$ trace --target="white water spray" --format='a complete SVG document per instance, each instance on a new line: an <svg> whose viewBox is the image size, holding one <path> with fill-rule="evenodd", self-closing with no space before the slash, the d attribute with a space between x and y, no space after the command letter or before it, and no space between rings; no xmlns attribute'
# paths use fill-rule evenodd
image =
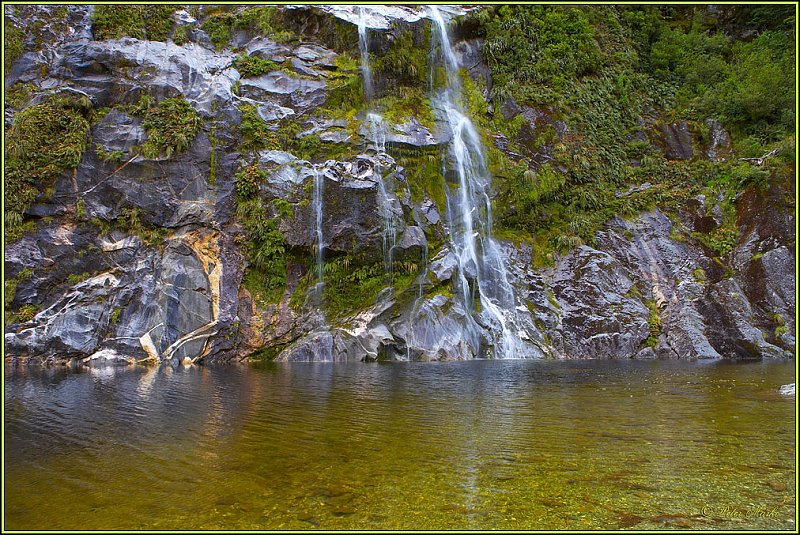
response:
<svg viewBox="0 0 800 535"><path fill-rule="evenodd" d="M383 241L383 247L384 269L391 285L393 272L393 255L397 237L397 221L393 206L395 202L393 188L393 184L385 179L381 166L377 164L374 171L378 178L378 200L384 222ZM358 25L359 39L359 45L365 100L370 107L373 97L373 89L368 46L365 8L359 6L359 21ZM367 119L369 135L374 149L377 154L377 162L386 152L386 142L388 127L383 117L379 113L368 112Z"/></svg>
<svg viewBox="0 0 800 535"><path fill-rule="evenodd" d="M312 197L312 208L315 215L315 230L314 234L315 242L315 273L317 281L314 291L316 298L321 304L324 281L323 280L324 243L323 228L323 212L324 206L323 199L324 175L316 166L313 168L314 174L314 187Z"/></svg>
<svg viewBox="0 0 800 535"><path fill-rule="evenodd" d="M492 225L490 191L490 178L480 137L473 124L461 108L462 92L458 63L447 32L447 25L436 6L431 6L431 16L434 23L434 39L438 42L447 76L446 86L436 98L438 106L442 110L451 135L449 150L454 173L458 178L458 191L454 192L447 188L449 230L451 243L458 261L458 294L468 322L467 329L472 347L480 347L481 331L478 321L483 325L491 338L490 343L495 358L523 358L527 351L515 328L515 298L513 288L509 282L502 252L492 236ZM480 306L480 314L474 313L476 297Z"/></svg>

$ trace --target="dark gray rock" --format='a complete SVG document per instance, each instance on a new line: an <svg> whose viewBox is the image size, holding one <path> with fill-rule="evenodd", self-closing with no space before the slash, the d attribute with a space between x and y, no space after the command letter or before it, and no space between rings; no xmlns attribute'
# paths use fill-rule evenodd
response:
<svg viewBox="0 0 800 535"><path fill-rule="evenodd" d="M663 152L666 158L672 160L690 160L694 156L694 152L692 144L692 137L688 123L684 121L675 123L657 125L655 131L655 143Z"/></svg>

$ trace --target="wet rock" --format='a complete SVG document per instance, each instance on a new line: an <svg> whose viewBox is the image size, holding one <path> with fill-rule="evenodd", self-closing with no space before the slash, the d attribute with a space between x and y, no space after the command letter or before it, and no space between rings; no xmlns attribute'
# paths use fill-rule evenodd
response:
<svg viewBox="0 0 800 535"><path fill-rule="evenodd" d="M207 136L201 132L186 152L178 153L168 159L149 160L134 154L132 160L121 163L102 161L93 150L86 151L74 177L65 177L56 184L56 199L75 203L79 198L84 202L87 216L108 220L120 217L125 210L139 210L145 223L165 227L177 227L193 224L212 225L219 214L216 208L216 195L210 183L210 161L211 145ZM98 144L111 148L129 149L142 135L137 122L123 113L112 113L92 129L93 139L91 146ZM221 160L217 175L233 176L236 163L229 160ZM117 120L121 121L121 127L116 124Z"/></svg>
<svg viewBox="0 0 800 535"><path fill-rule="evenodd" d="M128 37L114 41L80 41L63 44L51 67L49 77L55 83L61 80L68 80L70 86L89 94L97 107L112 106L118 103L135 101L141 91L147 91L158 100L183 94L202 114L210 114L213 102L228 103L234 99L232 88L240 76L230 67L234 56L229 53L217 52L192 44L179 46L171 42L139 41ZM27 81L38 78L40 73L28 69L18 77L18 81Z"/></svg>
<svg viewBox="0 0 800 535"><path fill-rule="evenodd" d="M437 256L433 258L430 264L430 271L435 276L438 281L445 281L450 279L458 267L458 260L453 252L448 249L443 249Z"/></svg>
<svg viewBox="0 0 800 535"><path fill-rule="evenodd" d="M655 129L655 143L662 151L667 159L672 160L689 160L694 156L694 152L692 144L692 136L687 121L674 123L657 125Z"/></svg>
<svg viewBox="0 0 800 535"><path fill-rule="evenodd" d="M97 124L92 128L93 142L109 152L114 151L130 152L132 148L139 146L146 141L147 135L142 125L142 119L129 116L126 112L118 109L113 109Z"/></svg>
<svg viewBox="0 0 800 535"><path fill-rule="evenodd" d="M333 335L329 330L311 332L296 342L289 348L280 353L275 360L283 362L330 362L341 360L333 351Z"/></svg>
<svg viewBox="0 0 800 535"><path fill-rule="evenodd" d="M370 157L363 156L352 162L329 161L322 167L315 170L306 167L299 171L303 181L312 191L315 173L320 173L323 178L323 232L326 250L349 253L365 251L375 259L382 258L382 249L384 221L380 201L380 193L374 173L376 161ZM315 216L313 205L298 205L293 220L282 224L281 229L290 245L312 249L316 239L313 232ZM285 183L294 180L293 171L284 170L291 175L281 181ZM275 177L269 181L275 183Z"/></svg>
<svg viewBox="0 0 800 535"><path fill-rule="evenodd" d="M437 225L441 220L441 216L435 203L431 200L427 198L413 206L414 219L416 223L424 228Z"/></svg>
<svg viewBox="0 0 800 535"><path fill-rule="evenodd" d="M240 94L244 97L262 101L276 100L283 106L292 108L297 113L301 113L323 104L326 98L327 83L322 80L295 77L283 71L276 71L257 77L245 78L240 81Z"/></svg>
<svg viewBox="0 0 800 535"><path fill-rule="evenodd" d="M733 157L733 151L730 136L718 119L708 118L705 122L710 140L708 147L705 152L707 158L713 161L723 162L727 161Z"/></svg>
<svg viewBox="0 0 800 535"><path fill-rule="evenodd" d="M634 286L633 274L609 254L584 246L567 256L556 268L552 281L553 293L560 307L560 313L564 331L564 352L571 357L596 358L624 358L634 356L648 335L646 307L638 300L624 298Z"/></svg>
<svg viewBox="0 0 800 535"><path fill-rule="evenodd" d="M351 23L357 25L361 19L363 12L364 22L367 28L378 30L389 30L393 23L401 22L406 23L414 23L428 17L430 13L422 6L418 7L365 5L362 12L358 6L340 5L327 5L317 7L324 12ZM466 13L465 9L459 6L440 6L440 11L454 15Z"/></svg>
<svg viewBox="0 0 800 535"><path fill-rule="evenodd" d="M421 254L427 250L428 244L424 233L420 227L414 226L408 226L405 230L400 241L399 242L396 247L401 257L408 256L419 258Z"/></svg>
<svg viewBox="0 0 800 535"><path fill-rule="evenodd" d="M418 147L438 145L438 141L430 131L419 123L416 118L411 117L407 122L400 124L392 125L387 134L386 139L386 143L400 143ZM362 136L366 135L365 131Z"/></svg>

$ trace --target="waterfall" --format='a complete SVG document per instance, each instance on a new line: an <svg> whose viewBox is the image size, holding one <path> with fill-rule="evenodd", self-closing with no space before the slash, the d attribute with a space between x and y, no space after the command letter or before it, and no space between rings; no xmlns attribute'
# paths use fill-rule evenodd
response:
<svg viewBox="0 0 800 535"><path fill-rule="evenodd" d="M323 234L323 200L324 174L315 166L313 167L314 177L314 187L312 197L312 209L315 216L315 231L314 235L315 249L315 271L317 281L314 292L319 304L322 302L323 282L324 237Z"/></svg>
<svg viewBox="0 0 800 535"><path fill-rule="evenodd" d="M359 5L358 34L359 32L359 47L361 62L361 67L365 97L367 104L371 102L373 96L371 72L369 61L369 56L367 38L366 18L364 8Z"/></svg>
<svg viewBox="0 0 800 535"><path fill-rule="evenodd" d="M446 24L436 6L429 6L434 24L433 37L438 42L447 76L445 88L433 97L436 107L440 109L451 135L449 154L455 174L458 178L458 191L451 191L446 182L450 242L458 262L457 295L466 317L469 341L474 349L480 347L481 332L488 333L495 358L522 358L527 351L515 328L516 303L513 288L509 282L502 252L492 236L491 202L489 195L491 183L480 135L461 107L462 93L458 62L448 36ZM475 313L476 293L481 312ZM431 86L435 90L432 70Z"/></svg>
<svg viewBox="0 0 800 535"><path fill-rule="evenodd" d="M383 170L379 162L381 157L386 154L386 141L388 126L382 115L368 110L367 119L369 136L377 155L374 173L377 177L378 195L384 225L382 249L384 261L384 269L391 285L393 270L393 255L397 237L397 222L394 209L395 200L392 183L388 182L383 175ZM373 89L367 37L366 16L366 10L359 5L359 20L358 24L359 44L364 91L364 95L368 108L371 108L373 97Z"/></svg>

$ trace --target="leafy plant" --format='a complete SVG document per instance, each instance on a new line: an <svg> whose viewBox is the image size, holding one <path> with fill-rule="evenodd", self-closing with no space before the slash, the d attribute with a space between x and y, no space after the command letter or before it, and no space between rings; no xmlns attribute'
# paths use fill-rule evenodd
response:
<svg viewBox="0 0 800 535"><path fill-rule="evenodd" d="M169 158L175 153L187 150L194 140L202 125L202 120L188 101L182 96L163 100L158 105L154 104L151 97L144 95L137 105L130 108L129 113L144 117L143 126L148 135L147 139L140 148L143 157L153 159L163 155Z"/></svg>
<svg viewBox="0 0 800 535"><path fill-rule="evenodd" d="M234 67L238 70L242 77L253 77L265 74L278 70L279 66L274 62L260 58L256 56L245 55L245 56L238 56L234 62Z"/></svg>
<svg viewBox="0 0 800 535"><path fill-rule="evenodd" d="M182 6L176 5L117 4L101 4L96 7L92 17L92 30L95 39L101 40L118 39L124 37L131 37L143 40L164 41L168 38L174 24L172 14Z"/></svg>
<svg viewBox="0 0 800 535"><path fill-rule="evenodd" d="M69 95L52 96L43 103L27 107L15 115L13 125L6 131L4 152L5 158L4 188L5 206L5 226L6 238L10 240L18 239L22 235L24 218L23 213L39 192L48 187L62 173L77 166L87 147L92 105L88 98Z"/></svg>

